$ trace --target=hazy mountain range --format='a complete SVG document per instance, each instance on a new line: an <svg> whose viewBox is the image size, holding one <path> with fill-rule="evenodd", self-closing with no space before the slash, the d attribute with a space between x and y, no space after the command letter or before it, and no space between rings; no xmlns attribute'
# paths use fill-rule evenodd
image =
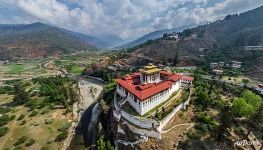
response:
<svg viewBox="0 0 263 150"><path fill-rule="evenodd" d="M193 27L195 25L191 25L178 28L168 29L156 31L148 34L134 41L124 44L124 40L111 36L101 36L98 38L94 37L84 34L71 31L61 28L54 26L48 25L38 22L37 23L27 24L0 24L0 50L1 58L19 58L34 57L50 55L55 55L65 53L70 53L75 52L81 50L87 50L108 49L117 45L123 44L119 48L127 48L135 46L142 43L146 42L147 40L159 38L165 33L172 32L179 32L187 28Z"/></svg>

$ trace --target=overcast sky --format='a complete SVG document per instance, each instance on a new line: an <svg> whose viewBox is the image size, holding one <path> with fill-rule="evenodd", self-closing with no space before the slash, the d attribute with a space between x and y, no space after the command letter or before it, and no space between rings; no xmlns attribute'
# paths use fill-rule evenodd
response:
<svg viewBox="0 0 263 150"><path fill-rule="evenodd" d="M228 14L238 13L246 11L263 5L263 0L0 0L0 24L9 24L41 22L65 28L71 30L99 37L105 35L118 37L124 40L131 40L152 31L161 29L178 27L195 23L199 23L205 21L212 21L223 17Z"/></svg>

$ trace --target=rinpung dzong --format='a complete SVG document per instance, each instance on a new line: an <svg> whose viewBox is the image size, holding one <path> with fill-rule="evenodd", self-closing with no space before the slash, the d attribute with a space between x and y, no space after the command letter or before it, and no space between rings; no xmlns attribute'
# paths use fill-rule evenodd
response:
<svg viewBox="0 0 263 150"><path fill-rule="evenodd" d="M133 108L141 115L143 115L160 104L166 101L173 93L177 91L185 84L191 84L194 79L193 77L184 76L179 74L174 74L164 70L159 69L158 67L152 64L147 65L149 66L144 66L144 68L140 70L140 72L133 73L122 78L116 79L117 85L117 93L122 97L126 97L126 99Z"/></svg>

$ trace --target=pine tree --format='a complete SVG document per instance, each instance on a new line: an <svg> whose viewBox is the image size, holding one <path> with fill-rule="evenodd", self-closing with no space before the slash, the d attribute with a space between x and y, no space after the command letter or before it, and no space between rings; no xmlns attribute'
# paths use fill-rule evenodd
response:
<svg viewBox="0 0 263 150"><path fill-rule="evenodd" d="M29 100L29 96L27 92L25 90L21 85L21 83L16 83L14 86L14 93L15 93L13 101L17 104L19 105L23 104Z"/></svg>
<svg viewBox="0 0 263 150"><path fill-rule="evenodd" d="M252 130L252 129L256 128L261 125L263 124L263 116L262 118L263 114L263 104L262 102L259 108L258 106L258 108L251 116L248 121L249 129L247 134L246 137L248 137Z"/></svg>

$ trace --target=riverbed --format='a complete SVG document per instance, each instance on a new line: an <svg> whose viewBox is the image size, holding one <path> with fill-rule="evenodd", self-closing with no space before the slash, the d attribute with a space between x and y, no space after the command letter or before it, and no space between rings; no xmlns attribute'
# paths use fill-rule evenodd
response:
<svg viewBox="0 0 263 150"><path fill-rule="evenodd" d="M68 149L71 150L82 150L87 149L84 144L92 145L93 142L94 144L94 137L96 133L95 127L99 114L99 108L97 102L102 94L103 93L103 89L104 83L98 80L87 78L79 77L74 78L78 80L79 84L81 99L79 106L80 112L79 111L80 116L79 120L80 120L75 130L75 133L71 141L70 145ZM83 141L85 140L86 142Z"/></svg>

